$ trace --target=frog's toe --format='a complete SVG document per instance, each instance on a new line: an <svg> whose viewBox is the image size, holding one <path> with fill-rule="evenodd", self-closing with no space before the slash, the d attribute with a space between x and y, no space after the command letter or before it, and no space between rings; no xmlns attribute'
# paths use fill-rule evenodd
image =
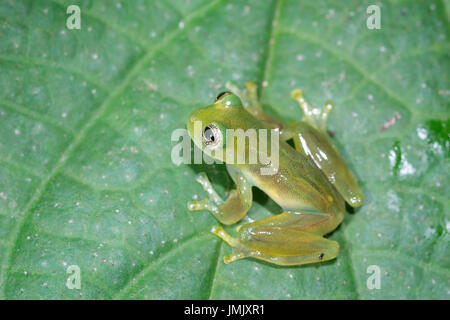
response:
<svg viewBox="0 0 450 320"><path fill-rule="evenodd" d="M362 205L364 202L364 195L361 193L363 192L355 193L357 192L353 193L353 196L352 196L347 200L351 206L356 208L362 206Z"/></svg>
<svg viewBox="0 0 450 320"><path fill-rule="evenodd" d="M196 211L207 210L211 212L217 212L218 210L216 204L207 197L202 200L198 201L194 200L187 202L187 206L190 211Z"/></svg>
<svg viewBox="0 0 450 320"><path fill-rule="evenodd" d="M222 198L216 193L213 187L206 174L206 173L202 172L197 175L196 180L202 187L204 191L208 194L207 200L202 200L206 202L211 201L215 203L215 204L219 204L223 202Z"/></svg>
<svg viewBox="0 0 450 320"><path fill-rule="evenodd" d="M235 253L228 255L227 255L223 257L223 260L225 264L229 264L236 261L236 260L243 259L249 256L242 252L237 252L239 253Z"/></svg>
<svg viewBox="0 0 450 320"><path fill-rule="evenodd" d="M224 256L223 260L225 264L228 264L233 262L237 260L245 258L249 256L246 252L248 251L245 247L241 245L238 239L230 236L221 226L214 226L211 230L212 233L219 237L226 242L232 247L232 254Z"/></svg>
<svg viewBox="0 0 450 320"><path fill-rule="evenodd" d="M187 203L187 208L191 211L195 211L202 210L204 207L204 200L200 201L196 201L192 200Z"/></svg>
<svg viewBox="0 0 450 320"><path fill-rule="evenodd" d="M322 109L314 108L310 106L310 105L304 97L301 89L294 89L291 93L291 98L297 102L304 113L303 120L309 123L318 129L326 131L326 124L328 116L334 106L332 102L328 100L324 105Z"/></svg>
<svg viewBox="0 0 450 320"><path fill-rule="evenodd" d="M256 83L252 82L246 82L246 90L242 90L237 86L233 83L227 82L225 86L228 90L232 91L234 94L238 95L242 102L245 108L246 107L259 106L257 92L257 87Z"/></svg>
<svg viewBox="0 0 450 320"><path fill-rule="evenodd" d="M241 99L242 101L245 95L243 91L238 86L233 83L229 82L228 81L225 85L225 88L229 90L240 97Z"/></svg>
<svg viewBox="0 0 450 320"><path fill-rule="evenodd" d="M239 245L238 239L230 236L221 226L214 226L211 230L212 233L219 237L230 245L230 246L235 247Z"/></svg>

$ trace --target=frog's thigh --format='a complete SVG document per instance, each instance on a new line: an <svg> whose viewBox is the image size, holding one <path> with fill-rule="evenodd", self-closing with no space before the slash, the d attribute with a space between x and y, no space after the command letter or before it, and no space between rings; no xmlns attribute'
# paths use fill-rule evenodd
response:
<svg viewBox="0 0 450 320"><path fill-rule="evenodd" d="M244 225L236 230L240 232L243 227L249 228L270 227L286 228L305 231L306 232L315 233L319 235L324 235L329 233L335 229L343 220L343 214L334 215L326 213L320 213L300 212L288 211L290 212L285 212Z"/></svg>
<svg viewBox="0 0 450 320"><path fill-rule="evenodd" d="M300 121L290 128L295 132L293 135L294 144L297 151L312 159L320 170L325 174L328 179L335 187L338 191L349 204L354 207L358 207L362 205L364 201L364 196L352 172L350 171L333 142L327 135L306 122Z"/></svg>
<svg viewBox="0 0 450 320"><path fill-rule="evenodd" d="M252 195L251 184L247 181L243 175L229 166L227 166L228 171L236 185L236 189L231 190L226 200L224 201L217 195L205 174L200 174L197 180L202 186L209 196L200 201L193 201L189 202L188 207L190 211L206 210L210 211L220 222L227 225L236 223L244 217L252 205Z"/></svg>
<svg viewBox="0 0 450 320"><path fill-rule="evenodd" d="M238 231L238 238L230 237L223 229L217 228L212 231L227 242L233 247L233 251L231 255L224 257L225 264L247 257L252 257L281 265L297 265L328 260L335 258L339 253L339 246L337 242L323 238L322 235L327 233L334 229L339 223L340 219L334 215L305 213L297 212L285 212L279 215L267 218L243 225Z"/></svg>

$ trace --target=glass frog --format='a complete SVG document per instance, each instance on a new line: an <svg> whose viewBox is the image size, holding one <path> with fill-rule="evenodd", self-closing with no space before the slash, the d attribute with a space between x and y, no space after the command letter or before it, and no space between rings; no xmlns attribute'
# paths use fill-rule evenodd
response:
<svg viewBox="0 0 450 320"><path fill-rule="evenodd" d="M218 221L225 225L235 224L246 215L252 204L252 186L258 187L263 191L282 208L282 213L236 227L237 237L232 237L220 226L213 227L211 231L232 246L232 254L224 256L224 262L228 264L242 258L251 257L279 265L298 265L329 260L339 256L339 244L335 241L327 239L323 236L334 230L343 221L346 202L353 207L360 207L364 201L363 194L353 174L348 168L326 130L326 120L334 105L328 100L321 110L312 108L305 99L300 89L293 90L291 96L300 106L304 114L302 121L286 125L274 117L264 112L257 98L257 85L249 82L243 91L231 84L227 84L228 91L218 95L213 104L193 111L187 121L188 132L195 145L213 158L226 163L227 170L236 185L235 189L230 191L226 199L222 199L215 191L205 173L200 173L197 178L207 195L206 199L188 202L189 211L209 210ZM279 134L278 157L278 166L274 174L261 174L260 167L270 167L271 163L246 164L233 161L227 163L226 154L236 145L226 143L228 129L241 129L245 131L251 128L256 129L276 130ZM201 123L201 130L195 130L195 122ZM246 143L245 152L250 153L249 147ZM287 140L293 140L294 147L289 144Z"/></svg>

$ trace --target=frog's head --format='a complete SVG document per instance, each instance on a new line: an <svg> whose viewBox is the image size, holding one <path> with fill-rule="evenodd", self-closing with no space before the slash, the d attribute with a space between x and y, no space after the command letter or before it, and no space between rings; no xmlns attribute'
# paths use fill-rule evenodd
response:
<svg viewBox="0 0 450 320"><path fill-rule="evenodd" d="M221 92L216 98L213 104L203 108L198 109L192 112L187 121L187 129L190 136L196 146L209 155L216 159L224 161L224 157L226 144L227 129L232 129L241 128L246 125L244 119L248 117L248 113L243 107L240 98L236 95L230 92Z"/></svg>

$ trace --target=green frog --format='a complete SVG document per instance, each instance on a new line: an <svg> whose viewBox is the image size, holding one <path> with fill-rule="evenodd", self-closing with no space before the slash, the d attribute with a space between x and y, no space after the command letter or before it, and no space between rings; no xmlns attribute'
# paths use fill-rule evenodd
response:
<svg viewBox="0 0 450 320"><path fill-rule="evenodd" d="M352 207L360 207L364 201L364 196L352 172L348 169L339 152L326 130L326 122L333 105L332 101L327 101L322 109L312 108L305 99L300 89L292 90L291 97L300 105L304 115L302 121L285 125L279 120L264 112L258 100L256 83L248 82L244 91L234 85L227 84L228 91L219 94L213 104L193 111L187 119L187 130L195 145L214 159L225 162L227 170L237 187L229 192L226 199L222 199L215 191L205 173L200 173L197 178L207 195L204 200L188 202L188 210L208 210L222 225L232 225L239 221L246 215L252 204L252 187L258 187L263 191L282 208L282 213L236 227L237 237L232 237L220 226L213 227L211 231L232 246L232 253L223 257L226 264L248 257L259 259L278 265L299 265L325 261L336 258L339 253L339 243L324 237L333 230L343 221L346 201ZM251 163L231 161L236 158L226 156L238 151L235 143L227 143L235 137L228 135L230 129L236 130L241 129L246 132L250 129L267 131L267 150L274 146L271 137L277 136L277 161ZM247 157L251 152L262 153L258 137L258 143L252 146L246 145L244 151ZM200 124L200 130L195 130L195 124Z"/></svg>

